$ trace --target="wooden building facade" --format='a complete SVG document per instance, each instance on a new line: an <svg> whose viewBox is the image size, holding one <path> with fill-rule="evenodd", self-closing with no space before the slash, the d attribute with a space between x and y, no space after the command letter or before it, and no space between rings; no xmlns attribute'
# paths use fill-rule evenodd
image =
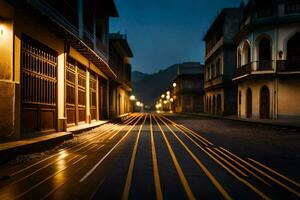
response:
<svg viewBox="0 0 300 200"><path fill-rule="evenodd" d="M98 1L92 0L78 0L12 1L0 0L0 49L1 53L0 58L0 104L0 137L17 137L35 133L46 133L60 131L66 131L68 127L76 126L109 118L109 81L116 78L115 72L110 68L108 60L109 56L108 24L109 18L118 16L113 0Z"/></svg>

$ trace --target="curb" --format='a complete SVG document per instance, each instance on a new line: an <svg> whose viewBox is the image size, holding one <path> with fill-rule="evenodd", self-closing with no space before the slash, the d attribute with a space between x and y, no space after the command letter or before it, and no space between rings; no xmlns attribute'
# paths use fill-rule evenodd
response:
<svg viewBox="0 0 300 200"><path fill-rule="evenodd" d="M240 119L229 118L221 116L215 116L202 114L192 113L181 113L183 114L178 113L178 115L185 115L199 117L206 117L214 119L225 120L235 121L240 122L251 124L251 125L256 124L256 125L258 124L266 126L279 127L283 129L295 129L300 130L300 124L299 126L293 125L274 123L270 123L257 121L253 121Z"/></svg>
<svg viewBox="0 0 300 200"><path fill-rule="evenodd" d="M0 164L2 164L12 159L13 159L19 155L29 154L47 150L56 145L65 141L73 138L73 134L70 132L66 132L68 133L62 136L56 137L55 137L45 140L17 146L5 149L5 150L0 151Z"/></svg>
<svg viewBox="0 0 300 200"><path fill-rule="evenodd" d="M35 153L47 150L67 140L73 139L75 134L79 134L86 131L91 130L98 127L111 122L121 119L128 116L130 113L125 115L119 116L113 119L101 124L89 127L84 128L79 130L65 132L66 134L59 136L51 138L22 145L20 145L12 147L2 150L0 150L0 164L2 164L17 157L19 155L23 155ZM1 142L0 145L1 147Z"/></svg>

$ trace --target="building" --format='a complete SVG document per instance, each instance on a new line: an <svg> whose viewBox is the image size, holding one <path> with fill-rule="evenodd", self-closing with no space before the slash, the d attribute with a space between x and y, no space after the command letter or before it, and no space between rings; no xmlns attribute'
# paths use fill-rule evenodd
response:
<svg viewBox="0 0 300 200"><path fill-rule="evenodd" d="M15 1L0 0L0 103L0 137L14 137L25 136L32 133L48 133L60 131L66 131L68 127L91 123L109 117L108 102L108 92L109 80L117 77L108 64L108 47L109 43L108 36L109 17L117 17L118 13L113 0L98 1L94 0L23 0Z"/></svg>
<svg viewBox="0 0 300 200"><path fill-rule="evenodd" d="M198 113L204 111L204 101L203 103L204 95L204 66L199 63L195 62L195 63L191 62L189 63L185 63L178 65L178 69L177 76L173 83L173 88L171 94L173 100L172 106L172 110L177 113L183 112Z"/></svg>
<svg viewBox="0 0 300 200"><path fill-rule="evenodd" d="M111 79L109 85L110 101L109 99L110 107L110 116L114 117L128 113L133 110L133 106L129 98L132 91L131 78L131 68L130 59L134 56L127 41L127 36L118 33L110 34L109 41L110 44L109 47L110 56L109 61L110 65L117 76L117 79Z"/></svg>
<svg viewBox="0 0 300 200"><path fill-rule="evenodd" d="M242 10L241 8L224 8L214 21L208 30L204 37L206 47L205 58L205 80L204 84L205 94L205 112L207 113L221 115L231 115L236 114L236 99L237 89L236 85L231 81L234 76L236 67L236 48L234 40L234 37L239 30Z"/></svg>
<svg viewBox="0 0 300 200"><path fill-rule="evenodd" d="M300 0L274 0L258 1L250 0L244 10L243 21L239 32L236 37L237 45L237 71L234 80L238 85L238 116L241 118L266 119L300 119L300 105L299 107L300 98Z"/></svg>

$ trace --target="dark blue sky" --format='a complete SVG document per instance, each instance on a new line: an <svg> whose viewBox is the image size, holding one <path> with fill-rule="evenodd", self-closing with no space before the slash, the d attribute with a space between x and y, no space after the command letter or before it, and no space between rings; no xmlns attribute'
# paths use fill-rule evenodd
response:
<svg viewBox="0 0 300 200"><path fill-rule="evenodd" d="M152 73L176 63L188 61L197 61L204 62L204 44L202 40L204 34L213 20L223 7L231 7L240 5L241 0L115 0L120 16L119 18L111 18L110 32L119 32L127 34L129 43L133 51L134 55L132 62L133 70L136 70L148 73Z"/></svg>

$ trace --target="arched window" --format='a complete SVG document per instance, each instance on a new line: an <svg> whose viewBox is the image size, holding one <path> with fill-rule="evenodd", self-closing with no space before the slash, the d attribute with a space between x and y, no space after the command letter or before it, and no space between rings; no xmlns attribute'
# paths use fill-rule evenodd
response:
<svg viewBox="0 0 300 200"><path fill-rule="evenodd" d="M245 42L243 49L243 55L244 65L249 64L250 64L251 60L251 50L250 46L248 42Z"/></svg>
<svg viewBox="0 0 300 200"><path fill-rule="evenodd" d="M270 117L270 95L269 90L267 86L263 86L261 89L260 94L260 118L263 119L269 119Z"/></svg>
<svg viewBox="0 0 300 200"><path fill-rule="evenodd" d="M287 58L288 66L293 67L295 67L300 66L300 45L299 47L300 41L300 33L296 33L293 37L291 37L287 43Z"/></svg>
<svg viewBox="0 0 300 200"><path fill-rule="evenodd" d="M259 64L258 68L263 70L266 69L271 69L272 67L272 53L271 42L268 38L264 37L259 41L258 55L259 53Z"/></svg>
<svg viewBox="0 0 300 200"><path fill-rule="evenodd" d="M242 57L240 49L238 49L237 62L237 67L241 67L242 63Z"/></svg>
<svg viewBox="0 0 300 200"><path fill-rule="evenodd" d="M251 118L252 116L252 92L250 88L247 89L246 98L246 116L247 118Z"/></svg>

